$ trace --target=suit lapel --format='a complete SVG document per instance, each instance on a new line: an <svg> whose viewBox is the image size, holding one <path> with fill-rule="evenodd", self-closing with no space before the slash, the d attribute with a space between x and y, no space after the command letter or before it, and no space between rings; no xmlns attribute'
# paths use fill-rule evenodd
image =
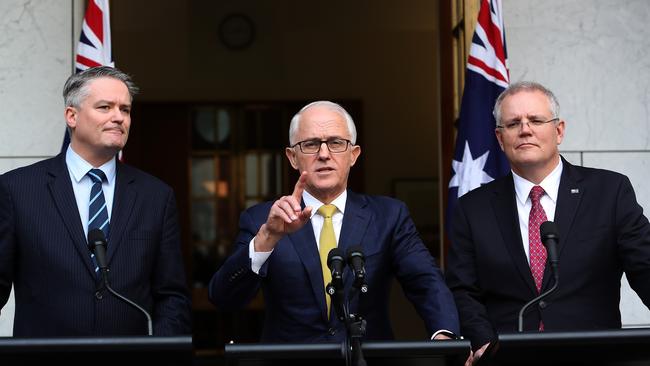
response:
<svg viewBox="0 0 650 366"><path fill-rule="evenodd" d="M579 182L583 179L575 167L562 158L563 162L563 170L559 188L554 220L558 230L559 239L558 248L558 255L561 255L562 251L567 246L566 238L568 238L579 204L583 196L585 187Z"/></svg>
<svg viewBox="0 0 650 366"><path fill-rule="evenodd" d="M132 184L135 179L129 167L118 162L116 169L116 180L112 212L110 222L110 235L107 250L107 263L110 264L112 258L116 252L119 245L123 242L123 238L126 226L132 213L137 194L133 188Z"/></svg>
<svg viewBox="0 0 650 366"><path fill-rule="evenodd" d="M63 222L75 246L90 274L94 277L96 277L90 255L90 251L84 233L69 173L65 161L65 153L62 153L52 160L48 172L51 178L48 184L48 188L57 208Z"/></svg>
<svg viewBox="0 0 650 366"><path fill-rule="evenodd" d="M348 190L348 195L346 205L338 246L342 250L344 254L351 245L361 245L363 237L366 232L367 227L370 221L370 213L364 209L367 203L363 197ZM368 253L370 248L364 248L364 252Z"/></svg>
<svg viewBox="0 0 650 366"><path fill-rule="evenodd" d="M321 313L324 321L327 322L327 316L323 275L321 270L320 259L318 249L314 235L313 228L310 221L300 229L293 233L287 236L293 245L308 275L311 285L313 293L321 310Z"/></svg>
<svg viewBox="0 0 650 366"><path fill-rule="evenodd" d="M354 193L348 190L348 194L344 216L338 246L347 257L347 250L350 246L357 245L362 245L364 236L366 233L371 217L371 213L365 209L367 202L365 197ZM352 285L354 279L351 271L347 265L344 269L344 288L347 293ZM373 242L367 242L362 247L366 256L377 251L372 250L368 245L380 245L379 243Z"/></svg>
<svg viewBox="0 0 650 366"><path fill-rule="evenodd" d="M515 194L514 183L511 172L506 178L502 180L502 184L495 187L492 203L493 208L505 246L511 257L518 271L533 294L537 292L523 246L520 230Z"/></svg>

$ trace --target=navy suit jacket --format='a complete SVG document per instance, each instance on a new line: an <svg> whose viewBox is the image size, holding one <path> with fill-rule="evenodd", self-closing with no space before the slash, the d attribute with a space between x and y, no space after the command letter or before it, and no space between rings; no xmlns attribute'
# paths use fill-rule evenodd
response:
<svg viewBox="0 0 650 366"><path fill-rule="evenodd" d="M316 342L339 341L345 338L345 326L336 319L336 312L328 322L322 273L316 241L310 221L299 230L282 238L258 274L252 273L249 255L249 243L267 218L272 202L267 202L253 207L243 212L240 218L240 231L234 252L212 278L209 288L210 299L219 309L230 310L243 308L262 287L266 309L262 341ZM392 276L397 277L406 295L416 308L430 334L441 329L458 332L458 316L453 299L434 260L422 242L404 204L399 201L385 197L364 196L349 191L338 246L345 252L351 245L361 245L364 251L369 292L351 302L351 311L367 318L366 339L391 339L393 335L389 319L389 294ZM351 287L352 275L347 267L344 273L346 291Z"/></svg>
<svg viewBox="0 0 650 366"><path fill-rule="evenodd" d="M138 310L117 299L105 289L94 273L64 154L56 157L8 172L0 177L0 307L6 303L13 283L16 303L14 325L14 336L29 337L104 335L147 335L146 317ZM182 260L175 199L172 189L157 179L132 167L118 163L111 221L111 234L107 248L107 258L112 288L151 313L154 335L191 334L189 300Z"/></svg>
<svg viewBox="0 0 650 366"><path fill-rule="evenodd" d="M556 205L555 220L559 235L559 287L553 294L525 315L524 329L535 331L541 319L546 331L585 330L621 328L621 321L619 308L621 276L624 270L632 287L646 304L650 305L650 226L635 198L633 189L627 177L611 171L574 166L563 160L563 168ZM525 303L534 298L537 294L522 242L519 226L513 178L511 174L468 193L460 198L453 220L452 242L448 256L446 277L457 304L461 320L462 334L470 338L475 348L496 337L496 333L517 331L518 312ZM553 284L552 274L547 264L541 291L549 289Z"/></svg>

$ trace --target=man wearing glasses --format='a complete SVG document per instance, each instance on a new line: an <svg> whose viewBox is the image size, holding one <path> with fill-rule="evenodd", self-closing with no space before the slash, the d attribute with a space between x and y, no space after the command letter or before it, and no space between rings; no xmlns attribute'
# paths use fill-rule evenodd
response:
<svg viewBox="0 0 650 366"><path fill-rule="evenodd" d="M338 104L319 100L305 106L292 119L289 132L290 146L285 150L292 167L302 173L292 193L275 201L257 205L243 212L240 218L240 231L234 252L212 278L209 289L210 300L220 309L231 310L244 307L261 288L264 296L266 312L262 340L277 342L333 342L345 339L346 330L324 290L332 275L326 265L328 251L335 246L344 252L352 246L360 245L365 255L365 266L368 291L356 297L350 304L350 311L363 316L367 320L366 339L389 339L393 337L389 319L389 292L393 275L399 280L406 295L416 308L432 338L443 339L458 333L458 317L453 299L434 260L422 242L404 204L392 198L362 195L347 190L348 174L362 151L356 143L356 128L350 115ZM350 270L344 272L345 288L349 289L353 280Z"/></svg>
<svg viewBox="0 0 650 366"><path fill-rule="evenodd" d="M512 85L501 94L495 103L496 137L510 164L512 173L468 193L460 198L452 223L452 241L447 263L447 282L454 295L460 315L462 335L470 338L474 354L467 363L476 362L490 343L495 341L498 333L516 332L518 328L518 313L527 302L555 285L556 281L547 260L547 250L541 243L540 224L545 221L554 221L559 239L559 278L556 291L524 314L523 331L557 331L620 328L619 296L621 275L625 271L632 287L646 304L650 304L650 226L637 201L628 177L611 171L574 166L560 156L558 148L564 137L565 121L559 117L559 105L553 93L538 83L522 82Z"/></svg>

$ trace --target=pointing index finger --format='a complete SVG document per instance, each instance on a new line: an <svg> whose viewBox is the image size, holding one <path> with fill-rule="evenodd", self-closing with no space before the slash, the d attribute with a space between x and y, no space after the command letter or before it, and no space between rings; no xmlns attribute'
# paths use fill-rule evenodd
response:
<svg viewBox="0 0 650 366"><path fill-rule="evenodd" d="M305 184L307 177L308 172L304 171L303 171L295 185L292 195L296 202L301 202ZM300 210L300 207L298 207L298 210Z"/></svg>

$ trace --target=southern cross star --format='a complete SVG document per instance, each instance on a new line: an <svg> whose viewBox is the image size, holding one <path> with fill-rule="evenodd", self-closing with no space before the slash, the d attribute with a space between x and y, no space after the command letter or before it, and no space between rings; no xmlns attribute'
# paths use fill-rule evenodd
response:
<svg viewBox="0 0 650 366"><path fill-rule="evenodd" d="M489 150L476 159L473 159L471 153L468 142L466 140L464 149L462 161L452 161L452 166L455 172L455 174L450 181L449 188L458 187L458 197L460 197L466 193L478 187L482 184L487 183L494 179L483 170L489 154Z"/></svg>

